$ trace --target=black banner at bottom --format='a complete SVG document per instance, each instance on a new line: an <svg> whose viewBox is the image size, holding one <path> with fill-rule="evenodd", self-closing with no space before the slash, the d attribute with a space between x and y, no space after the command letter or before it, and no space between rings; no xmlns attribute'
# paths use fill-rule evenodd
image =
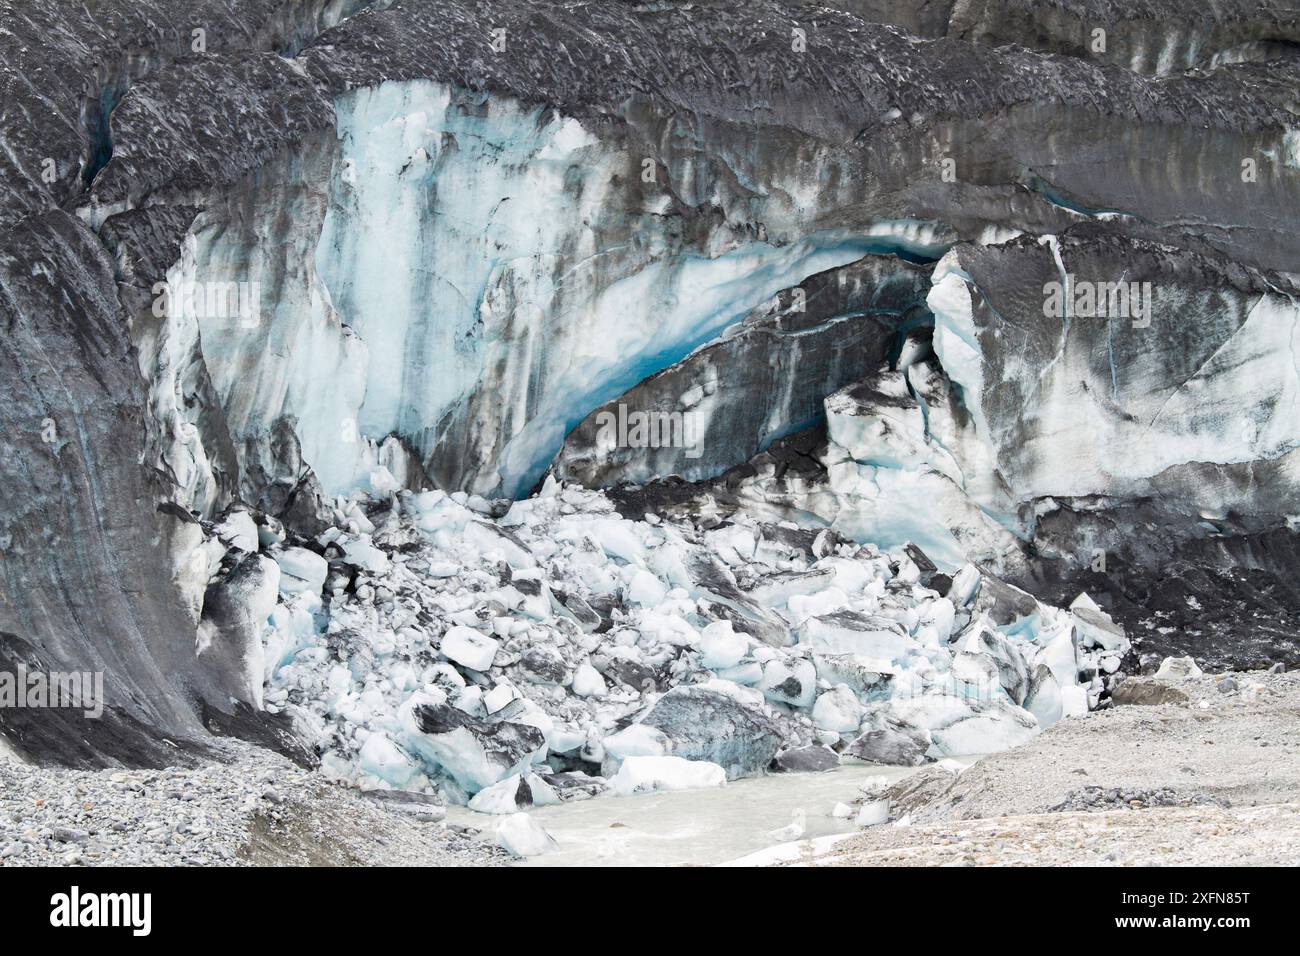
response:
<svg viewBox="0 0 1300 956"><path fill-rule="evenodd" d="M1021 931L1040 926L1057 934L1108 930L1118 934L1197 933L1214 938L1268 927L1278 931L1291 924L1289 870L1203 869L823 869L632 871L610 873L499 868L428 870L261 869L185 870L0 869L0 911L10 932L108 937L129 944L149 940L247 943L281 927L296 942L339 943L341 932L398 934L444 920L451 926L488 918L504 927L562 926L565 911L616 930L620 912L633 925L675 930L679 921L704 934L735 940L741 923L761 922L763 936L798 938L809 929L799 912L810 905L832 918L865 919L885 927L977 926L990 918L1005 919L1010 906Z"/></svg>

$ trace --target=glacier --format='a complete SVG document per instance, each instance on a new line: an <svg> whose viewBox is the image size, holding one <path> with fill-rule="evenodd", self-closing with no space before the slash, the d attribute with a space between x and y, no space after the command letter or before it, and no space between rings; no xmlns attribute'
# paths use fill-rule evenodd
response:
<svg viewBox="0 0 1300 956"><path fill-rule="evenodd" d="M199 322L201 350L239 449L265 448L281 420L293 420L303 465L311 468L327 495L364 487L384 439L397 435L438 483L480 494L525 495L542 477L568 431L593 408L707 342L754 307L806 277L883 250L933 260L948 246L929 223L880 221L867 228L822 230L781 245L751 238L727 223L690 242L665 217L674 201L673 183L620 186L639 167L625 145L603 143L576 120L495 98L474 111L446 85L427 82L388 83L341 97L329 182L293 190L295 228L284 237L285 202L263 194L278 187L268 175L249 183L265 221L244 218L245 197L229 212L234 224L209 216L196 223L174 282L198 283L202 276L248 275L258 278L269 302L259 318L262 335L220 316ZM285 237L294 242L293 267L284 269ZM295 160L290 172L296 182L312 176ZM246 449L242 467L246 477L255 465Z"/></svg>
<svg viewBox="0 0 1300 956"><path fill-rule="evenodd" d="M1294 17L1267 4L1225 5L1198 24L1163 0L1129 6L1106 51L1089 50L1084 3L797 4L792 0L637 5L501 0L502 50L470 0L280 0L80 5L55 0L47 23L19 11L0 35L0 87L28 123L6 123L0 161L0 305L9 334L0 384L0 659L107 672L107 723L70 735L58 723L0 724L35 754L72 762L167 762L173 738L195 755L215 729L278 742L297 735L342 780L465 791L519 777L515 793L599 789L599 742L643 721L699 758L751 773L789 752L918 756L956 752L982 726L1000 744L1104 702L1116 676L1168 651L1225 667L1295 660L1296 308ZM595 423L618 407L701 419L699 450L602 446ZM1078 282L1150 284L1141 318L1049 314L1045 289ZM915 678L944 689L920 661L1003 687L978 708L884 693ZM778 748L707 748L672 723L683 699ZM198 11L212 17L211 48L188 51L184 40ZM230 287L253 308L208 309ZM1110 635L1122 631L1137 649L1122 666ZM1249 640L1234 632L1244 606L1253 607ZM869 663L828 659L856 646Z"/></svg>

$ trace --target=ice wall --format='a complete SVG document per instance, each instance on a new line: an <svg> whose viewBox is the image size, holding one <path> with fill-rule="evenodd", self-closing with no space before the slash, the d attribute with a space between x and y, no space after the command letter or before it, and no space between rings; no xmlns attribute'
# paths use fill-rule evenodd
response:
<svg viewBox="0 0 1300 956"><path fill-rule="evenodd" d="M827 399L829 499L822 497L821 515L845 535L887 546L916 541L939 563L951 565L967 557L999 567L1025 543L1037 540L1039 521L1061 509L1099 517L1108 511L1150 505L1183 535L1290 525L1294 520L1294 489L1300 474L1300 429L1293 414L1300 387L1300 306L1273 278L1225 266L1220 260L1135 240L1045 236L989 246L959 245L935 266L928 303L934 315L933 359L899 371L881 371ZM1101 300L1089 307L1085 285L1122 278L1133 295L1122 315ZM1079 517L1078 539L1066 548L1128 546L1122 537ZM1044 308L1053 283L1066 291L1060 315Z"/></svg>
<svg viewBox="0 0 1300 956"><path fill-rule="evenodd" d="M978 252L963 247L938 264L929 303L936 316L935 352L970 413L978 436L992 449L995 468L1018 504L1048 497L1134 497L1169 492L1178 479L1175 470L1192 463L1233 467L1272 462L1284 467L1300 444L1300 430L1292 413L1300 397L1296 347L1300 342L1300 307L1290 295L1266 287L1235 287L1213 272L1215 262L1130 244L1122 271L1102 263L1097 242L1061 242L1049 235L1035 249L1027 242ZM1051 319L1042 314L1044 295L1007 294L982 284L963 267L963 256L976 261L987 271L1015 269L1023 290L1041 275L1069 290L1063 316ZM1082 302L1085 284L1121 275L1136 295L1126 315L1105 315L1105 302L1088 314L1070 306L1070 298ZM1207 486L1199 503L1209 516L1238 506L1231 493Z"/></svg>
<svg viewBox="0 0 1300 956"><path fill-rule="evenodd" d="M952 239L925 222L884 220L851 227L813 227L818 202L808 186L826 171L802 170L802 179L750 198L772 223L770 233L726 217L738 185L718 186L711 160L676 157L669 168L631 148L623 126L596 126L500 97L485 98L426 80L362 88L338 98L337 132L251 174L222 206L201 215L169 280L183 285L235 280L254 283L260 292L256 316L199 316L195 332L241 458L243 494L255 502L268 482L292 482L310 467L328 494L371 485L380 442L394 434L406 441L438 484L485 494L525 495L540 478L570 429L595 408L686 355L781 290L874 251L925 259L938 257Z"/></svg>
<svg viewBox="0 0 1300 956"><path fill-rule="evenodd" d="M469 106L440 83L387 83L346 96L339 106L340 156L316 266L342 317L368 346L367 387L358 422L366 435L402 434L412 440L444 483L483 493L525 494L540 477L568 431L591 410L704 343L761 302L811 274L851 261L895 234L906 241L907 227L822 231L782 246L749 237L723 220L695 237L687 236L666 171L632 154L621 137L604 137L571 118L497 98ZM331 471L325 487L342 490L349 476Z"/></svg>

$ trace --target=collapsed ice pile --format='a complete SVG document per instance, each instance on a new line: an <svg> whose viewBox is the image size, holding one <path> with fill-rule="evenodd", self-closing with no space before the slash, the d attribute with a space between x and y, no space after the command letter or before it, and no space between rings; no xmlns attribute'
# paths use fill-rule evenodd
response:
<svg viewBox="0 0 1300 956"><path fill-rule="evenodd" d="M1087 713L1128 645L1121 631L1084 595L1068 611L1049 607L968 565L949 578L913 547L891 553L849 542L832 531L774 524L744 514L714 528L621 517L606 495L548 481L538 497L510 503L431 490L335 498L332 528L295 546L280 529L233 513L203 547L225 548L225 579L245 578L248 561L279 569L258 579L279 591L251 660L249 698L291 715L331 777L365 788L437 789L449 799L494 814L595 794L720 785L728 778L777 770L825 769L844 756L907 766L952 755L993 752L1014 746L1061 718Z"/></svg>

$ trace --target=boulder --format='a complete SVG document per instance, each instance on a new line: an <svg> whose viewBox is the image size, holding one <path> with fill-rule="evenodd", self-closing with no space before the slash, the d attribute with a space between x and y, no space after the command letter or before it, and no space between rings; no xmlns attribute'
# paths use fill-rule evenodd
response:
<svg viewBox="0 0 1300 956"><path fill-rule="evenodd" d="M893 766L917 766L925 762L927 752L931 744L930 735L924 730L883 714L879 714L869 720L868 728L846 747L844 754L871 763Z"/></svg>
<svg viewBox="0 0 1300 956"><path fill-rule="evenodd" d="M837 768L840 764L840 758L832 749L819 744L789 749L778 754L773 763L773 769L779 772L797 773L824 772Z"/></svg>
<svg viewBox="0 0 1300 956"><path fill-rule="evenodd" d="M735 696L702 687L681 686L670 691L661 698L643 720L642 724L659 729L671 742L673 755L687 759L709 761L723 767L731 778L757 773L769 766L783 739L774 720L757 707L746 705Z"/></svg>
<svg viewBox="0 0 1300 956"><path fill-rule="evenodd" d="M1158 681L1129 678L1120 683L1112 692L1111 699L1115 705L1157 706L1167 704L1181 704L1189 701L1188 695L1178 688Z"/></svg>
<svg viewBox="0 0 1300 956"><path fill-rule="evenodd" d="M1203 672L1191 656L1184 657L1166 657L1162 662L1155 676L1159 680L1181 680L1198 679L1203 676Z"/></svg>
<svg viewBox="0 0 1300 956"><path fill-rule="evenodd" d="M503 721L491 723L477 719L451 706L444 704L418 703L404 715L403 723L407 742L414 751L452 777L470 793L475 793L513 774L520 773L542 755L545 747L544 732L533 725Z"/></svg>

